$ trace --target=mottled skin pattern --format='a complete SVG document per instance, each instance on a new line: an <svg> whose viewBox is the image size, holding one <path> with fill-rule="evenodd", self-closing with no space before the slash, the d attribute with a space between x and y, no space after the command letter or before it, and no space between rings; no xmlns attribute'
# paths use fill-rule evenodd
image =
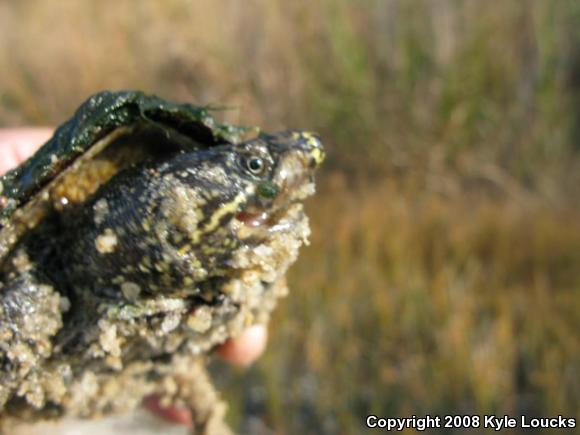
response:
<svg viewBox="0 0 580 435"><path fill-rule="evenodd" d="M27 420L62 415L90 416L133 408L146 394L159 393L166 401L190 406L198 431L208 433L228 432L221 420L223 408L206 376L202 358L207 351L252 323L266 321L275 301L286 292L283 276L297 255L297 249L308 237L308 226L300 201L313 193L312 173L325 157L319 139L308 133L292 131L261 137L238 145L223 145L188 153L176 153L160 161L147 161L116 174L86 201L49 216L15 245L0 271L0 409L3 424L14 417Z"/></svg>

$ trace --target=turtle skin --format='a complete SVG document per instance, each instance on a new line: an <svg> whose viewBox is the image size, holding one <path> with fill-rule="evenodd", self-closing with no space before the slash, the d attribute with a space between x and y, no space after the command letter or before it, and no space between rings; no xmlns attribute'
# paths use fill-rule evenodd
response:
<svg viewBox="0 0 580 435"><path fill-rule="evenodd" d="M17 422L65 416L90 417L135 409L147 395L158 394L163 403L189 407L197 433L229 433L223 420L225 406L212 386L205 369L206 359L213 348L252 324L266 322L278 299L288 293L284 277L310 232L302 201L314 193L313 174L325 157L323 148L317 136L303 131L288 131L241 140L247 129L217 123L206 108L171 103L136 92L100 93L90 98L31 159L1 179L0 244L0 419L5 429Z"/></svg>

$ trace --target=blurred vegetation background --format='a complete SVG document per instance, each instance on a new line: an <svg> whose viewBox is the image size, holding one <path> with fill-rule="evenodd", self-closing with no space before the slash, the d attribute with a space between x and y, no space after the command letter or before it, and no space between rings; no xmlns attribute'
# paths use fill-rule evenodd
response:
<svg viewBox="0 0 580 435"><path fill-rule="evenodd" d="M0 2L0 126L58 125L90 94L103 89L140 89L174 100L228 107L223 119L273 130L293 127L319 131L330 154L319 180L319 195L308 204L313 226L312 242L290 274L292 293L275 314L270 347L261 361L249 371L224 371L218 364L223 392L231 401L230 420L245 434L363 434L365 415L483 414L580 417L580 3L574 0L485 2L476 0L341 0L153 1L7 0Z"/></svg>

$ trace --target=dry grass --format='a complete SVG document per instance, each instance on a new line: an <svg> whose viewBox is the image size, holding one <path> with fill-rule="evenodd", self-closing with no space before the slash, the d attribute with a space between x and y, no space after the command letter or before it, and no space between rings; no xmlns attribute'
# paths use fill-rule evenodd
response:
<svg viewBox="0 0 580 435"><path fill-rule="evenodd" d="M580 406L580 338L580 294L580 229L577 212L551 210L540 204L523 207L509 203L453 201L432 195L404 195L383 184L370 190L350 193L328 189L311 207L314 230L313 241L291 274L292 294L276 315L272 347L246 385L237 412L258 414L283 433L361 433L365 415L409 416L431 414L576 415Z"/></svg>
<svg viewBox="0 0 580 435"><path fill-rule="evenodd" d="M314 230L312 243L291 273L293 293L276 314L270 350L256 368L227 377L224 388L235 400L231 418L254 434L263 422L278 433L360 433L366 413L404 416L440 413L578 415L580 404L580 210L580 165L578 141L580 134L580 6L569 0L488 3L475 0L406 1L284 0L121 1L31 0L0 2L0 125L56 124L69 114L88 94L102 89L139 88L173 99L231 107L222 113L227 121L261 125L267 129L298 127L319 130L331 152L319 196L309 204Z"/></svg>

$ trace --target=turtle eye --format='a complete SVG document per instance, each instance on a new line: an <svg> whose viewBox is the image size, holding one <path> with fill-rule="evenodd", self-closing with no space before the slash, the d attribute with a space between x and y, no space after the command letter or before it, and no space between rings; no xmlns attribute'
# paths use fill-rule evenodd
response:
<svg viewBox="0 0 580 435"><path fill-rule="evenodd" d="M264 171L266 167L266 164L262 158L257 156L251 156L245 160L245 165L249 172L253 174L254 175L261 175Z"/></svg>

